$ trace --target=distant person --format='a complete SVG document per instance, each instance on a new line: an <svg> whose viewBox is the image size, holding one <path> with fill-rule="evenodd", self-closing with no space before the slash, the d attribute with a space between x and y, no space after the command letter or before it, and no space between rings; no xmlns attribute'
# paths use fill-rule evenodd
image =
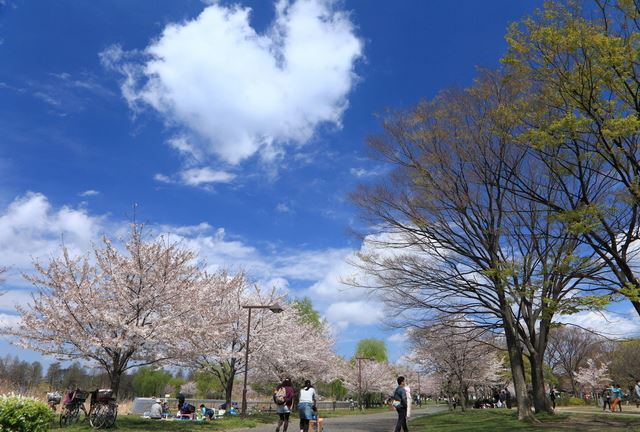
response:
<svg viewBox="0 0 640 432"><path fill-rule="evenodd" d="M407 403L407 416L406 414L407 419L409 419L411 414L412 402L411 394L411 390L407 382L405 380L405 385L404 387L406 395Z"/></svg>
<svg viewBox="0 0 640 432"><path fill-rule="evenodd" d="M549 396L554 410L556 409L556 392L553 386L551 386L551 388L549 392Z"/></svg>
<svg viewBox="0 0 640 432"><path fill-rule="evenodd" d="M640 379L638 379L634 388L636 400L636 404L637 408L640 407Z"/></svg>
<svg viewBox="0 0 640 432"><path fill-rule="evenodd" d="M611 412L615 412L616 407L620 404L622 397L623 394L619 384L616 384L611 387ZM621 410L621 405L620 407L620 412Z"/></svg>
<svg viewBox="0 0 640 432"><path fill-rule="evenodd" d="M178 393L177 398L177 408L179 412L182 408L185 402L185 397L182 393Z"/></svg>
<svg viewBox="0 0 640 432"><path fill-rule="evenodd" d="M611 410L611 391L609 388L605 388L602 392L601 395L603 403L603 411L607 410L607 405Z"/></svg>
<svg viewBox="0 0 640 432"><path fill-rule="evenodd" d="M301 432L308 432L310 420L313 419L313 414L315 410L316 398L316 393L314 388L309 380L305 380L304 387L300 390L298 407L300 420L300 428Z"/></svg>
<svg viewBox="0 0 640 432"><path fill-rule="evenodd" d="M405 379L402 375L397 378L398 385L394 391L393 400L394 398L393 404L398 414L397 422L395 428L395 432L400 432L401 428L404 432L408 432L407 419L407 409L408 405L407 401L407 397L404 385L405 385Z"/></svg>
<svg viewBox="0 0 640 432"><path fill-rule="evenodd" d="M512 407L512 396L508 388L506 387L504 388L505 392L506 404L507 409L511 409Z"/></svg>
<svg viewBox="0 0 640 432"><path fill-rule="evenodd" d="M163 408L162 403L160 399L156 399L152 405L150 409L150 412L149 417L152 419L161 419L163 416Z"/></svg>
<svg viewBox="0 0 640 432"><path fill-rule="evenodd" d="M203 417L210 419L208 420L213 420L215 413L213 409L212 408L208 408L203 404L202 403L199 407L200 409L200 413L201 413Z"/></svg>
<svg viewBox="0 0 640 432"><path fill-rule="evenodd" d="M283 432L287 432L289 423L289 419L293 403L294 393L292 383L290 378L285 378L281 384L276 387L273 394L273 399L276 404L276 408L279 418L278 425L275 432L280 432L280 428L283 427Z"/></svg>

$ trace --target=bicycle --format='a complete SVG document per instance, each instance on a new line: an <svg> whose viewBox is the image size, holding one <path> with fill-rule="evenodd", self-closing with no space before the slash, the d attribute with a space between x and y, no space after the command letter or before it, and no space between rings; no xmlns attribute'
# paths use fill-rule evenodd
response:
<svg viewBox="0 0 640 432"><path fill-rule="evenodd" d="M113 394L112 390L108 389L101 389L92 392L92 395L88 417L90 425L95 429L108 428L114 426L117 416L118 405L112 396Z"/></svg>
<svg viewBox="0 0 640 432"><path fill-rule="evenodd" d="M87 417L86 409L84 407L84 403L87 398L87 393L82 391L78 389L74 391L70 402L65 404L60 415L59 423L61 427L64 427L78 422L80 417L80 413L81 409Z"/></svg>

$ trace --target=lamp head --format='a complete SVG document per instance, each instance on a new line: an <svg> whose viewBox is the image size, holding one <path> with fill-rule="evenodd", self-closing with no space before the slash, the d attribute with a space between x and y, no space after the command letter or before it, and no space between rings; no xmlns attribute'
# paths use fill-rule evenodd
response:
<svg viewBox="0 0 640 432"><path fill-rule="evenodd" d="M279 313L283 312L284 309L277 303L273 305L268 308L274 313Z"/></svg>

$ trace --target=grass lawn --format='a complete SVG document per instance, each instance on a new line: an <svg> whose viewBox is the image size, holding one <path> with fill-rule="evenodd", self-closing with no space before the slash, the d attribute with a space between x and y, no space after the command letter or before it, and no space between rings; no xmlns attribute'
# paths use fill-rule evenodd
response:
<svg viewBox="0 0 640 432"><path fill-rule="evenodd" d="M483 410L469 410L464 413L459 411L453 412L445 412L418 418L411 422L411 430L417 432L436 431L461 432L552 431L640 431L640 417L636 415L623 416L594 413L561 413L554 415L542 415L537 417L541 420L541 424L531 424L517 421L517 414L515 410L495 409L485 409Z"/></svg>
<svg viewBox="0 0 640 432"><path fill-rule="evenodd" d="M275 413L251 415L248 419L243 420L238 416L228 416L220 420L196 422L192 421L181 421L175 420L169 421L144 419L139 416L131 415L119 415L116 424L117 428L113 430L120 432L140 432L147 431L190 432L219 431L237 428L248 428L255 427L261 424L273 424L277 422L278 418L277 414ZM320 414L322 418L376 413L389 411L389 408L373 408L361 411L345 409L329 410L321 410ZM80 431L89 431L93 430L87 422L81 420L78 424L63 428L59 427L58 423L59 416L55 416L56 422L51 430L75 432ZM297 423L297 413L293 412L291 418Z"/></svg>
<svg viewBox="0 0 640 432"><path fill-rule="evenodd" d="M173 420L172 421L143 419L139 416L118 416L116 424L116 429L105 429L120 432L141 432L145 431L190 432L219 431L237 428L241 428L254 427L260 424L269 424L277 421L277 414L261 414L250 416L246 421L236 416L230 416L219 420L202 422ZM92 431L88 421L81 421L76 425L60 428L57 422L59 417L56 417L56 424L50 429L60 431Z"/></svg>

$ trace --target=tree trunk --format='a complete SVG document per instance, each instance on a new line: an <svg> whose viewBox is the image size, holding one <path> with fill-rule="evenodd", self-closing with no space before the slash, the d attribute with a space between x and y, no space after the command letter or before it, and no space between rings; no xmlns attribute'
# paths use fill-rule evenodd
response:
<svg viewBox="0 0 640 432"><path fill-rule="evenodd" d="M231 373L229 378L226 384L225 385L225 400L227 407L228 410L231 405L232 399L232 395L233 387L234 383L235 373Z"/></svg>
<svg viewBox="0 0 640 432"><path fill-rule="evenodd" d="M533 422L537 422L531 410L531 401L528 394L525 377L523 360L522 355L522 351L520 347L520 342L513 326L511 310L506 310L503 314L503 324L509 357L510 364L517 402L519 420L528 420Z"/></svg>
<svg viewBox="0 0 640 432"><path fill-rule="evenodd" d="M531 376L533 395L533 404L536 413L543 413L541 412L553 413L547 395L544 385L543 360L538 353L529 355L529 359L531 367Z"/></svg>
<svg viewBox="0 0 640 432"><path fill-rule="evenodd" d="M116 399L118 394L120 385L122 371L113 371L109 374L110 378L110 387L113 392L113 397Z"/></svg>

